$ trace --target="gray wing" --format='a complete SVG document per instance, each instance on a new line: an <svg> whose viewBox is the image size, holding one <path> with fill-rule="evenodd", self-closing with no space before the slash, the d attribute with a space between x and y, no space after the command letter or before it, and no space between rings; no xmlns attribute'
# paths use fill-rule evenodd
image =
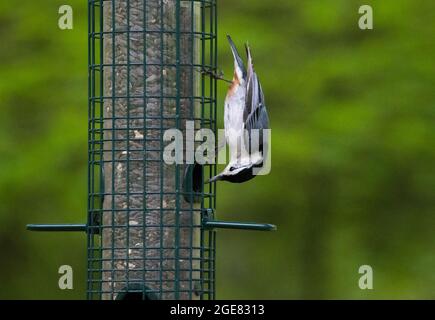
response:
<svg viewBox="0 0 435 320"><path fill-rule="evenodd" d="M247 86L245 104L243 121L244 119L245 128L249 131L252 129L269 129L269 121L267 112L265 102L263 91L260 83L258 77L253 68L252 58L249 46L246 44L246 50L248 58L247 73Z"/></svg>
<svg viewBox="0 0 435 320"><path fill-rule="evenodd" d="M255 72L252 72L250 77L248 79L246 98L244 113L244 118L245 128L249 131L252 129L269 129L269 121L267 112L265 104L264 94L261 85Z"/></svg>
<svg viewBox="0 0 435 320"><path fill-rule="evenodd" d="M248 137L245 136L245 142L247 146L249 146L250 154L257 148L253 149L256 143L252 139L254 135L251 135L251 130L254 129L259 130L258 135L258 151L262 152L262 157L266 158L268 150L267 140L265 145L263 145L263 129L269 129L269 120L265 103L264 94L258 77L253 68L252 59L249 47L246 44L246 49L248 57L247 84L244 114L243 120L245 128L248 132ZM250 144L254 143L254 145Z"/></svg>

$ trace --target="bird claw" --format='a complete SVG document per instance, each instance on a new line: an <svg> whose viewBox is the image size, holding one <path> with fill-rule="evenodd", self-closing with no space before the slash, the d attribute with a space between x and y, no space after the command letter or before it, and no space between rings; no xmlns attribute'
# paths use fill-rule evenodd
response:
<svg viewBox="0 0 435 320"><path fill-rule="evenodd" d="M212 71L211 69L203 69L205 68L201 69L200 73L204 75L208 75L217 80L221 80L230 83L233 81L229 80L228 80L224 78L224 74L222 70L220 70L217 72Z"/></svg>

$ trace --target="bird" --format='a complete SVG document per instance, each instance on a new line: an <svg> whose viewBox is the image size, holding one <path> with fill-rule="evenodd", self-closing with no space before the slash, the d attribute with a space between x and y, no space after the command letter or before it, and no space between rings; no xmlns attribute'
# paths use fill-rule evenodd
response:
<svg viewBox="0 0 435 320"><path fill-rule="evenodd" d="M244 64L231 37L227 35L234 62L234 73L233 78L227 92L224 105L224 118L225 140L229 147L230 157L229 162L223 171L209 180L209 182L213 182L221 180L233 183L241 183L252 179L256 176L255 169L263 166L268 150L268 146L263 143L263 129L269 129L269 119L266 108L264 94L258 76L254 70L252 57L250 48L247 42L245 45L247 60L247 69ZM258 143L258 148L252 148L255 143ZM253 135L257 129L258 135Z"/></svg>

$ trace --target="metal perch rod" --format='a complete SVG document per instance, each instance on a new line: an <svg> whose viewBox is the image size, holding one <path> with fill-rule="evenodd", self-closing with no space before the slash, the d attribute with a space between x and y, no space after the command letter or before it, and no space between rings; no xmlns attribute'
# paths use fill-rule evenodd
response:
<svg viewBox="0 0 435 320"><path fill-rule="evenodd" d="M217 221L219 220L208 220L203 222L203 227L206 229L238 229L242 230L265 231L273 231L278 230L276 226L272 224L255 223L245 222ZM67 232L87 232L88 226L84 224L29 224L25 227L30 231Z"/></svg>
<svg viewBox="0 0 435 320"><path fill-rule="evenodd" d="M82 232L86 232L87 230L87 225L83 224L29 224L26 226L27 230L34 231L58 231L71 232L75 232L79 231Z"/></svg>

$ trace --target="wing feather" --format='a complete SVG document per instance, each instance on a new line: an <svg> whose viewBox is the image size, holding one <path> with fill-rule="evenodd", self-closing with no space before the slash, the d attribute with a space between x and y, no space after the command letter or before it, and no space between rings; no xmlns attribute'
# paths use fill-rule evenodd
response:
<svg viewBox="0 0 435 320"><path fill-rule="evenodd" d="M269 121L265 103L264 94L258 77L253 68L252 58L249 47L246 44L246 49L248 57L247 72L247 83L244 113L244 121L245 129L249 132L249 134L253 128L259 130L259 151L263 153L263 129L269 129ZM245 142L249 147L251 144L251 139L245 136ZM251 134L248 135L251 137Z"/></svg>
<svg viewBox="0 0 435 320"><path fill-rule="evenodd" d="M246 97L245 102L244 115L244 119L245 127L248 131L252 129L265 129L269 128L269 122L266 108L264 98L264 94L258 77L253 68L252 58L249 47L250 46L246 45L246 49L248 57L247 82Z"/></svg>

